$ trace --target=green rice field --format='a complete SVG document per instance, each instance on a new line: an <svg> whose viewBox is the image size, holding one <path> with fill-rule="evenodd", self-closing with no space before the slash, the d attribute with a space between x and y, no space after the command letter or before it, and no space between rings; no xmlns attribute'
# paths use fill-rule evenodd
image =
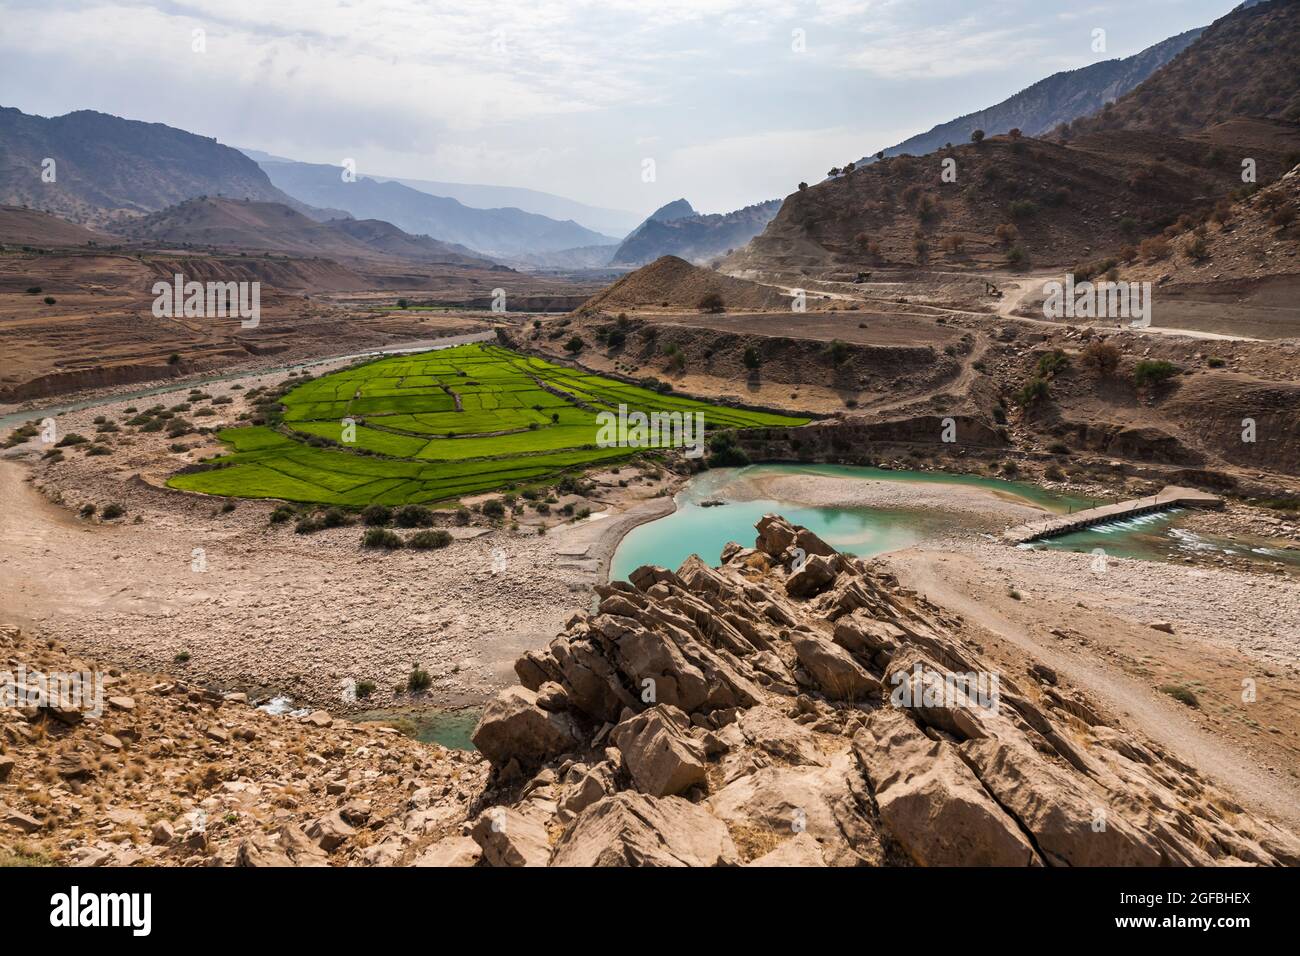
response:
<svg viewBox="0 0 1300 956"><path fill-rule="evenodd" d="M598 414L625 405L630 411L703 413L707 429L800 425L808 419L714 405L629 384L516 353L495 345L476 343L430 352L390 357L309 380L283 396L283 420L279 424L228 428L218 435L232 450L201 469L172 476L170 487L207 494L360 507L371 504L397 505L448 500L507 486L545 483L564 473L626 459L646 449L597 446ZM341 445L345 418L355 424L354 441Z"/></svg>

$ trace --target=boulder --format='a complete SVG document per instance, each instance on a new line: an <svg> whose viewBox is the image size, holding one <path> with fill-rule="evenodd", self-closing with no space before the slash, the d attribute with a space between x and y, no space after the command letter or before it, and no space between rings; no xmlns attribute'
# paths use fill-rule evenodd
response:
<svg viewBox="0 0 1300 956"><path fill-rule="evenodd" d="M465 836L449 836L433 844L424 850L410 865L414 867L434 867L451 868L474 867L482 857L482 849L473 838Z"/></svg>
<svg viewBox="0 0 1300 956"><path fill-rule="evenodd" d="M930 740L913 720L896 710L884 708L873 713L864 728L853 738L854 751L874 791L882 825L918 866L1016 866L1041 865L1041 860L1014 820L1004 813L948 742Z"/></svg>
<svg viewBox="0 0 1300 956"><path fill-rule="evenodd" d="M829 698L845 700L856 700L869 695L879 695L883 686L845 650L831 641L807 632L791 632L790 639L800 663Z"/></svg>
<svg viewBox="0 0 1300 956"><path fill-rule="evenodd" d="M789 547L794 543L797 533L795 527L779 515L765 514L755 526L758 533L755 548L773 558L779 557Z"/></svg>
<svg viewBox="0 0 1300 956"><path fill-rule="evenodd" d="M638 715L620 723L611 734L611 739L618 748L638 790L656 797L680 794L692 787L705 784L706 772L704 748L690 732L690 721L682 711L668 704L659 704Z"/></svg>
<svg viewBox="0 0 1300 956"><path fill-rule="evenodd" d="M601 799L585 809L557 844L551 865L580 867L603 866L713 866L734 864L739 859L726 825L702 807L675 796L657 798L638 793L625 791Z"/></svg>
<svg viewBox="0 0 1300 956"><path fill-rule="evenodd" d="M829 556L813 555L807 557L800 569L789 576L786 581L785 588L788 595L798 598L807 598L815 596L828 588L834 583L839 570L839 555Z"/></svg>
<svg viewBox="0 0 1300 956"><path fill-rule="evenodd" d="M806 833L799 833L784 841L770 851L746 865L750 867L826 867L821 845L816 839Z"/></svg>
<svg viewBox="0 0 1300 956"><path fill-rule="evenodd" d="M236 865L250 867L286 867L329 866L327 857L299 828L285 824L274 839L262 834L252 835L241 842L236 857Z"/></svg>
<svg viewBox="0 0 1300 956"><path fill-rule="evenodd" d="M1084 866L1156 866L1167 861L1156 840L1123 819L1104 794L1096 792L1066 771L1042 758L1025 742L987 738L961 743L958 752L998 803L1016 818L1023 829L1031 834L1047 862L1057 865Z"/></svg>
<svg viewBox="0 0 1300 956"><path fill-rule="evenodd" d="M759 842L785 839L807 832L820 843L825 863L832 866L879 865L885 861L883 849L866 811L870 799L851 753L842 753L824 766L766 766L733 781L710 798L708 804L714 815L751 834Z"/></svg>
<svg viewBox="0 0 1300 956"><path fill-rule="evenodd" d="M485 710L472 736L473 743L494 766L503 766L513 758L522 764L535 765L551 757L577 749L582 743L578 728L570 715L543 710L537 703L537 694L520 685L501 692Z"/></svg>
<svg viewBox="0 0 1300 956"><path fill-rule="evenodd" d="M482 850L484 862L493 867L531 867L546 866L551 855L551 847L546 829L538 815L504 807L495 807L481 814L471 829L471 837Z"/></svg>

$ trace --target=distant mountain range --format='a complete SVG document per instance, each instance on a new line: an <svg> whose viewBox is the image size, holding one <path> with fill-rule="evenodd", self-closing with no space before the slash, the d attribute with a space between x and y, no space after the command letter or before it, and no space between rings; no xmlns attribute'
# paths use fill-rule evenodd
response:
<svg viewBox="0 0 1300 956"><path fill-rule="evenodd" d="M117 230L130 239L152 243L243 251L273 252L296 256L351 260L360 259L394 258L427 263L441 263L489 268L495 264L462 247L457 247L423 236L411 236L389 223L376 220L338 219L320 223L281 203L203 197L192 199L119 225Z"/></svg>
<svg viewBox="0 0 1300 956"><path fill-rule="evenodd" d="M611 260L614 265L643 265L666 255L673 255L689 261L702 262L724 255L746 244L763 230L780 209L782 201L777 199L753 205L725 214L698 214L686 199L679 199L662 207L650 216L619 245Z"/></svg>
<svg viewBox="0 0 1300 956"><path fill-rule="evenodd" d="M306 203L344 209L354 217L388 220L408 232L433 236L441 240L462 244L490 255L505 256L561 250L576 247L617 243L617 239L586 228L571 220L561 221L515 208L477 209L450 198L432 195L395 181L382 182L359 174L353 181L345 181L342 167L320 164L267 161L259 164L276 187Z"/></svg>
<svg viewBox="0 0 1300 956"><path fill-rule="evenodd" d="M1167 39L1127 58L1108 60L1075 70L1058 72L993 106L946 122L884 150L886 155L924 155L948 145L968 142L973 131L981 128L989 137L1018 129L1026 136L1041 136L1059 125L1096 112L1137 86L1193 43L1206 28L1196 28ZM874 156L862 158L857 165L874 161Z"/></svg>
<svg viewBox="0 0 1300 956"><path fill-rule="evenodd" d="M24 205L92 226L102 226L114 220L156 211L199 195L220 195L233 198L282 203L321 220L343 214L339 211L311 209L274 186L257 164L238 151L207 138L161 124L137 122L86 109L51 118L25 114L17 109L0 107L0 203ZM52 182L42 178L46 158L54 160Z"/></svg>
<svg viewBox="0 0 1300 956"><path fill-rule="evenodd" d="M431 195L455 199L467 206L482 209L513 208L559 220L572 220L593 231L612 236L622 236L632 230L639 221L637 215L629 211L592 206L561 196L537 190L519 187L447 182L369 174L368 178L381 182L396 182ZM287 163L295 160L248 148L240 150L258 163Z"/></svg>

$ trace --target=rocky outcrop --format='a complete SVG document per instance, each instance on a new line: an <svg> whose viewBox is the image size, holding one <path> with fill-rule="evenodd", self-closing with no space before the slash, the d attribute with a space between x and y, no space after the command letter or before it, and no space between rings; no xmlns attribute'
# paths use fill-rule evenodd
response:
<svg viewBox="0 0 1300 956"><path fill-rule="evenodd" d="M754 548L729 543L717 569L692 556L678 570L643 566L623 582L600 586L595 611L577 615L546 649L527 653L515 666L523 686L504 691L476 732L493 767L474 835L489 865L997 865L1001 866L1287 864L1300 846L1293 836L1241 810L1188 767L1115 723L1050 672L1029 662L1022 673L1002 673L963 632L963 624L856 558L839 554L809 532L771 514L760 521Z"/></svg>

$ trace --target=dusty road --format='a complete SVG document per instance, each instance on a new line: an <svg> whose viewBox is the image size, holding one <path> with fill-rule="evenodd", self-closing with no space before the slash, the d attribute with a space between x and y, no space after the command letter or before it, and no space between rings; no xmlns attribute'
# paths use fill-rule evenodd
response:
<svg viewBox="0 0 1300 956"><path fill-rule="evenodd" d="M1190 577L1187 586L1193 600L1180 610L1174 636L1145 626L1163 609L1159 595L1167 583L1152 580L1148 595L1126 604L1108 593L1121 571L1150 575L1149 562L1123 562L1136 567L1121 569L1113 565L1107 585L1097 584L1086 571L1089 555L1018 551L998 545L1005 557L996 567L979 554L910 549L888 555L886 562L903 583L1010 645L1019 653L1052 667L1063 680L1081 689L1114 714L1237 795L1244 804L1300 827L1300 684L1294 668L1284 669L1235 644L1250 634L1226 633L1221 644L1188 637L1201 624L1222 627L1223 615L1208 589L1199 595L1201 621L1192 605L1198 597ZM1201 702L1195 711L1156 690L1170 683L1193 687ZM1294 613L1294 593L1288 603L1265 595L1256 614ZM1241 700L1243 678L1253 681L1258 697L1250 704ZM1083 571L1076 575L1062 574L1059 559L1076 559ZM1020 599L1010 597L1005 581L1009 577L1017 582ZM1032 566L1038 558L1058 559L1043 563L1036 578ZM1169 567L1167 575L1191 574L1186 568Z"/></svg>

